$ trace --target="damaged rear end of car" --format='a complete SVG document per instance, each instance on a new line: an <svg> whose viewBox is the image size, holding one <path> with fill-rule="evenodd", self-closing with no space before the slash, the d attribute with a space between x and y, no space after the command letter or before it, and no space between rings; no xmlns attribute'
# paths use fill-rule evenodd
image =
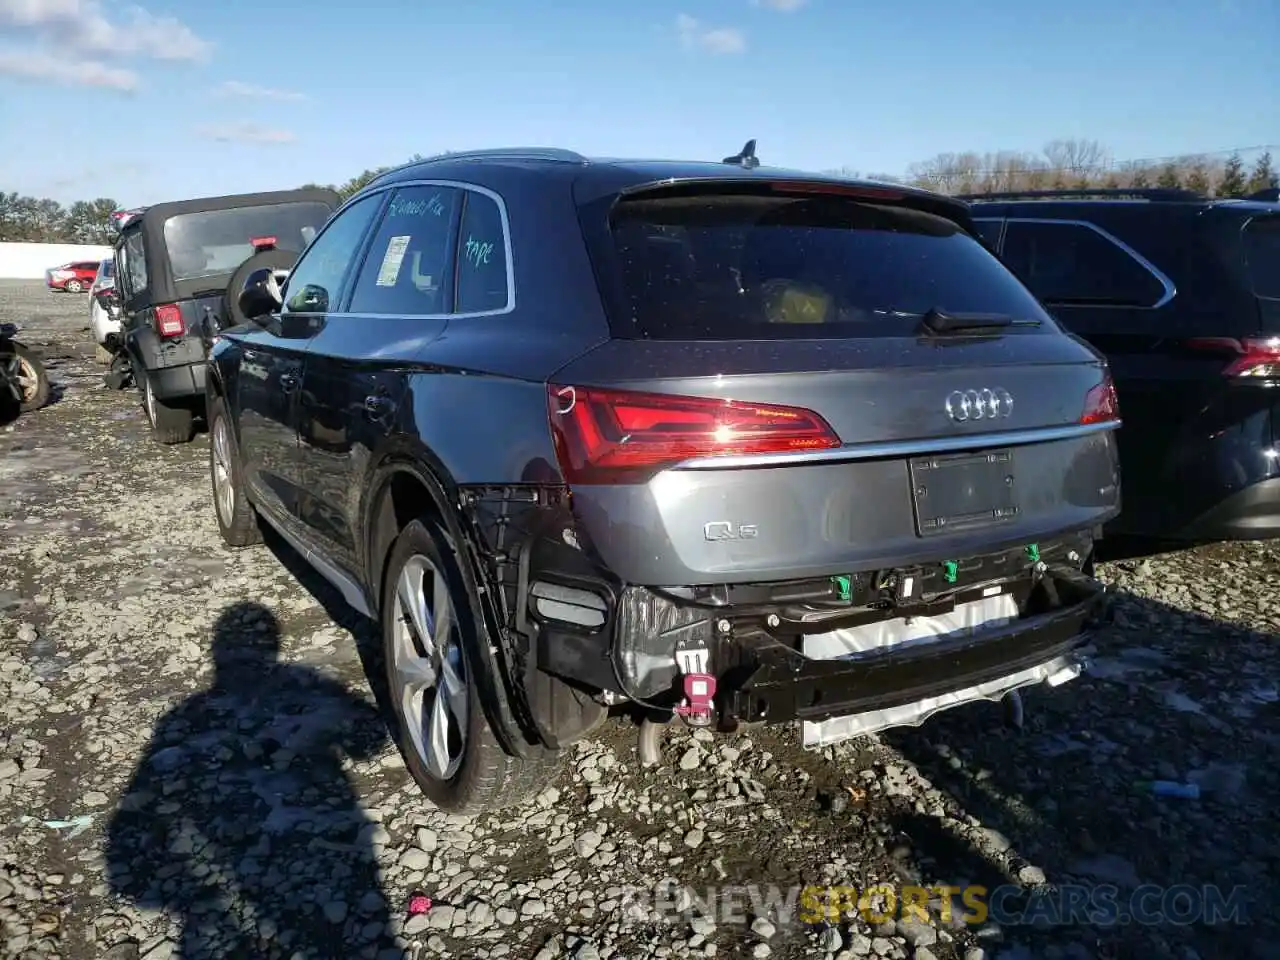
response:
<svg viewBox="0 0 1280 960"><path fill-rule="evenodd" d="M606 704L629 702L693 726L732 730L745 723L801 720L807 748L922 720L941 709L1077 676L1089 622L1102 611L1106 590L1092 576L1093 538L1121 506L1114 432L1121 422L1109 373L1098 353L1061 330L1028 291L981 245L963 204L913 189L766 173L658 178L640 168L624 183L583 178L574 198L612 336L559 369L546 385L547 416L562 484L472 500L489 512L486 538L499 537L511 623L530 645L522 661L535 723L547 742L564 741L575 699L545 692L568 689Z"/></svg>

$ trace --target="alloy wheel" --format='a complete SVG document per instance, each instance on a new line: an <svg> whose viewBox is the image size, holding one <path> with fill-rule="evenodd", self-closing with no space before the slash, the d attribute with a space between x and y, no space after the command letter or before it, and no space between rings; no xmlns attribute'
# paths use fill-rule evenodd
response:
<svg viewBox="0 0 1280 960"><path fill-rule="evenodd" d="M466 664L460 641L458 624L445 576L428 558L415 554L405 563L397 583L393 627L392 650L393 697L397 698L403 719L419 761L431 776L441 781L451 779L459 770L466 752L471 707Z"/></svg>
<svg viewBox="0 0 1280 960"><path fill-rule="evenodd" d="M220 518L225 526L231 526L234 521L235 498L236 494L232 469L232 456L227 424L225 417L218 417L215 422L212 443L215 501Z"/></svg>

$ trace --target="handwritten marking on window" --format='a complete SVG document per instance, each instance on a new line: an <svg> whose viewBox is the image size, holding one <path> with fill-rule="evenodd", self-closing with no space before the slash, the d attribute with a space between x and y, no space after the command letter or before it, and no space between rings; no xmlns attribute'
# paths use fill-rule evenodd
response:
<svg viewBox="0 0 1280 960"><path fill-rule="evenodd" d="M464 253L465 259L474 267L486 265L490 262L494 246L493 242L478 241L469 236L465 244Z"/></svg>
<svg viewBox="0 0 1280 960"><path fill-rule="evenodd" d="M402 198L398 198L392 201L389 212L389 216L420 216L427 212L438 218L444 214L444 205L440 194L434 194L429 198L425 200Z"/></svg>

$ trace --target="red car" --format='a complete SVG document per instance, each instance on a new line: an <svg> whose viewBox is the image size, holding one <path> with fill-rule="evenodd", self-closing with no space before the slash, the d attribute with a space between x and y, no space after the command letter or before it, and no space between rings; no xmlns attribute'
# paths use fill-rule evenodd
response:
<svg viewBox="0 0 1280 960"><path fill-rule="evenodd" d="M86 261L72 262L46 270L46 282L49 289L77 293L89 289L95 278L101 261Z"/></svg>

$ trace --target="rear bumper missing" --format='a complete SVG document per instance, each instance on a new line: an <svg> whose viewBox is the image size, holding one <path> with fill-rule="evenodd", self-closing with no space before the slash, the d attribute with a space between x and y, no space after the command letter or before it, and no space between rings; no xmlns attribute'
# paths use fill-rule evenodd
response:
<svg viewBox="0 0 1280 960"><path fill-rule="evenodd" d="M1032 682L1059 682L1079 672L1075 650L1088 641L1092 623L1106 615L1107 587L1081 571L1092 537L1084 531L1041 546L1044 562L1032 564L1016 550L962 562L958 587L949 597L932 574L926 599L879 613L878 617L936 619L998 593L1005 606L1004 619L979 618L977 628L880 646L836 659L822 659L800 638L848 628L866 615L853 608L839 619L806 624L795 617L814 596L814 584L790 583L727 588L710 594L607 584L587 577L569 578L543 567L530 579L555 582L597 600L573 613L555 613L535 589L530 596L524 632L536 638L537 668L583 688L610 691L625 699L665 709L677 705L682 692L677 652L704 651L716 684L715 719L722 730L746 723L803 720L807 728L839 717L858 732L920 722L939 709L1001 694ZM862 575L852 575L854 592ZM581 627L564 622L576 618Z"/></svg>
<svg viewBox="0 0 1280 960"><path fill-rule="evenodd" d="M901 723L894 715L916 723L938 709L996 695L1025 684L1054 678L1071 669L1075 650L1087 641L1089 624L1105 613L1106 587L1083 574L1046 573L1045 577L1061 603L1054 609L1021 617L1010 623L982 629L964 637L928 643L855 660L810 660L788 655L776 645L759 647L754 654L758 666L730 689L723 686L722 719L756 722L798 719L815 722L858 714L886 713L888 724L867 716L866 729ZM909 704L925 708L918 711L894 711Z"/></svg>

